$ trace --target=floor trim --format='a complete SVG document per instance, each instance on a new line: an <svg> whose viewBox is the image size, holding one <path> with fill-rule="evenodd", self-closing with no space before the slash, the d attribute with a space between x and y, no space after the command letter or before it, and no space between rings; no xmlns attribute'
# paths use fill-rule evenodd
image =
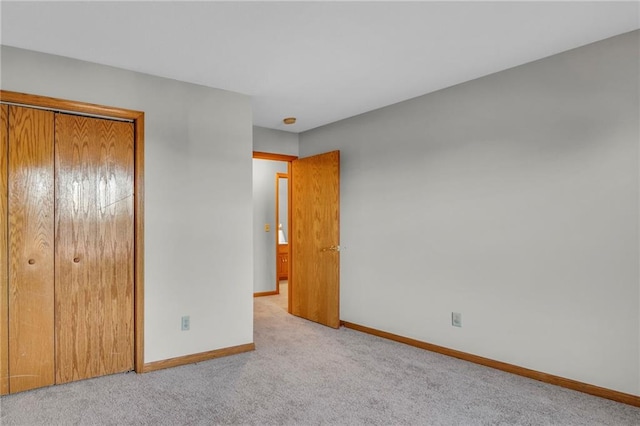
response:
<svg viewBox="0 0 640 426"><path fill-rule="evenodd" d="M640 396L633 395L549 374L502 362L460 351L424 342L394 334L341 320L342 325L347 328L395 341L419 348L449 356L518 375L566 388L630 405L640 407Z"/></svg>
<svg viewBox="0 0 640 426"><path fill-rule="evenodd" d="M267 296L278 295L279 293L280 292L276 290L274 291L259 292L253 293L253 297L260 297Z"/></svg>
<svg viewBox="0 0 640 426"><path fill-rule="evenodd" d="M189 364L200 362L208 360L242 353L255 350L255 344L252 343L225 348L199 353L178 357L168 359L144 364L143 373Z"/></svg>

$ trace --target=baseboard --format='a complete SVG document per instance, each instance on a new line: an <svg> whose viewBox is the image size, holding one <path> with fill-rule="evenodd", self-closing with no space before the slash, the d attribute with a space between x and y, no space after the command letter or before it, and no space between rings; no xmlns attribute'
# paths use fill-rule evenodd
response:
<svg viewBox="0 0 640 426"><path fill-rule="evenodd" d="M168 359L144 364L143 373L189 364L242 353L255 350L255 344L252 343L225 348L199 353L178 357Z"/></svg>
<svg viewBox="0 0 640 426"><path fill-rule="evenodd" d="M279 294L280 293L276 290L277 291L258 292L254 293L253 296L254 297L270 296Z"/></svg>
<svg viewBox="0 0 640 426"><path fill-rule="evenodd" d="M347 328L395 341L430 351L453 357L485 366L555 385L637 407L640 407L640 396L625 393L541 372L460 351L424 342L345 321L341 321L342 325Z"/></svg>

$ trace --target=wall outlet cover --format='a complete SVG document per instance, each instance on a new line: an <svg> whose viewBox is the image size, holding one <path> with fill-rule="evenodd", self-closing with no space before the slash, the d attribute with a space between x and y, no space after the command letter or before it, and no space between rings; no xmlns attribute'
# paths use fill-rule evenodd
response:
<svg viewBox="0 0 640 426"><path fill-rule="evenodd" d="M459 327L463 326L462 325L461 313L453 312L452 311L451 320L452 326Z"/></svg>
<svg viewBox="0 0 640 426"><path fill-rule="evenodd" d="M181 329L182 331L186 331L190 329L190 317L188 316L183 316L181 319Z"/></svg>

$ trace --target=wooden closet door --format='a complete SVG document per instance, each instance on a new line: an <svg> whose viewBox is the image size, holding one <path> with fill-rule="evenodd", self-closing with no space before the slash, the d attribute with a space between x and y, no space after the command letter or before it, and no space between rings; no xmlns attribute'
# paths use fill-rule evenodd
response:
<svg viewBox="0 0 640 426"><path fill-rule="evenodd" d="M133 267L134 231L134 136L132 123L62 114L56 114L56 229L55 295L56 349L56 384L125 371L133 370L133 293L134 271Z"/></svg>
<svg viewBox="0 0 640 426"><path fill-rule="evenodd" d="M0 304L2 315L0 315L0 396L9 393L8 362L8 346L9 342L8 331L8 267L6 254L8 253L7 238L8 208L8 201L7 197L8 185L7 154L8 156L8 105L0 105L0 225L0 253L2 253L2 262L0 262Z"/></svg>
<svg viewBox="0 0 640 426"><path fill-rule="evenodd" d="M54 127L54 116L52 112L28 108L11 106L9 110L8 202L9 220L8 226L9 258L9 389L11 393L54 384L54 234L54 149L53 145Z"/></svg>

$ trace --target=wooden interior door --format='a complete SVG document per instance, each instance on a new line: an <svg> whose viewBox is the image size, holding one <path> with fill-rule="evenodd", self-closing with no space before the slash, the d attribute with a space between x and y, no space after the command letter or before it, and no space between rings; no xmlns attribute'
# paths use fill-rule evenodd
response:
<svg viewBox="0 0 640 426"><path fill-rule="evenodd" d="M291 314L335 328L339 328L339 264L340 260L339 245L339 184L340 156L339 150L292 161L292 208L290 244L291 268L290 286L291 290Z"/></svg>
<svg viewBox="0 0 640 426"><path fill-rule="evenodd" d="M3 260L0 264L0 306L2 309L0 317L0 395L4 395L9 393L9 381L8 372L9 362L8 347L9 343L8 328L8 311L4 311L8 304L8 270L6 262L6 255L8 251L7 241L8 205L7 193L8 187L8 172L7 168L8 144L8 105L1 104L0 107L0 225L0 251L3 255Z"/></svg>
<svg viewBox="0 0 640 426"><path fill-rule="evenodd" d="M9 389L11 393L49 385L54 383L54 233L54 121L52 112L29 108L9 106L8 202L8 233L9 249L8 253L9 295L8 315L9 327Z"/></svg>
<svg viewBox="0 0 640 426"><path fill-rule="evenodd" d="M56 244L55 278L56 366L56 384L125 371L133 370L134 348L133 344L134 222L134 131L132 123L63 114L56 114L55 131L56 161L56 213L55 222Z"/></svg>

